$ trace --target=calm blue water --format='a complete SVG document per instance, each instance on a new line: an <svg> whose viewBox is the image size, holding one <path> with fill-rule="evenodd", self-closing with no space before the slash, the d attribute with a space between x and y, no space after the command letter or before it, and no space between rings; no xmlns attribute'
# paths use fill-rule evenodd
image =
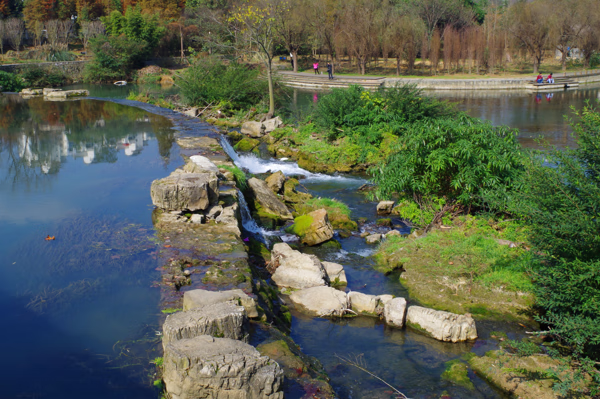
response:
<svg viewBox="0 0 600 399"><path fill-rule="evenodd" d="M157 395L149 383L147 364L156 355L159 291L151 286L158 277L156 254L151 217L152 206L149 191L152 180L163 177L182 163L173 144L174 132L168 119L128 106L96 100L46 102L40 98L25 100L15 95L5 95L0 98L0 309L4 319L0 333L4 358L2 398L148 398ZM51 241L44 240L48 235L56 237Z"/></svg>

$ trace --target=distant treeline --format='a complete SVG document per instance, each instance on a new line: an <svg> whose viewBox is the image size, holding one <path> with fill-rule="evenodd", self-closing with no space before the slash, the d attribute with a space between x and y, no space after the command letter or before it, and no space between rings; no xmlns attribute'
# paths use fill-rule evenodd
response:
<svg viewBox="0 0 600 399"><path fill-rule="evenodd" d="M412 73L417 68L430 74L462 72L467 73L494 72L515 60L529 60L536 74L545 57L553 57L557 50L562 57L563 71L571 54L581 57L584 68L595 63L600 46L600 0L536 0L532 1L448 0L137 0L0 0L0 35L0 52L8 46L17 51L25 44L59 46L81 40L85 48L91 38L104 34L108 19L115 20L114 13L122 15L135 8L142 16L155 16L161 36L152 48L152 56L188 55L192 52L228 53L239 56L238 30L230 28L240 19L231 17L240 11L254 9L264 21L275 21L271 30L277 55L290 55L295 59L323 56L338 66L342 58L349 59L359 73L366 74L374 59L396 59L397 73ZM117 27L112 33L127 34Z"/></svg>

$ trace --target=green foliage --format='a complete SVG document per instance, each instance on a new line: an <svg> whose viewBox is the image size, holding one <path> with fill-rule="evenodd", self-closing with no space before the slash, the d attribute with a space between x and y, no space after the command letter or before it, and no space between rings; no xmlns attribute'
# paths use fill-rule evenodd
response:
<svg viewBox="0 0 600 399"><path fill-rule="evenodd" d="M67 79L65 75L59 72L49 72L42 69L38 67L28 67L22 75L23 79L27 82L28 87L57 87L65 84Z"/></svg>
<svg viewBox="0 0 600 399"><path fill-rule="evenodd" d="M238 166L221 165L220 168L230 171L234 176L237 185L239 189L243 191L247 189L248 188L247 179L246 173L237 167Z"/></svg>
<svg viewBox="0 0 600 399"><path fill-rule="evenodd" d="M519 191L513 192L506 210L521 217L528 227L529 241L533 244L539 261L532 265L537 303L544 313L537 319L548 328L538 334L552 337L560 345L561 353L580 366L581 373L587 373L592 376L600 388L600 374L596 362L600 361L600 250L600 129L600 112L588 105L576 113L580 121L572 124L580 148L573 150L559 150L550 148L543 152L534 152L528 160ZM570 383L564 380L559 389L568 389Z"/></svg>
<svg viewBox="0 0 600 399"><path fill-rule="evenodd" d="M326 198L312 198L295 206L295 209L298 214L306 214L319 209L326 209L328 217L333 229L356 230L358 226L358 224L350 219L351 212L347 205L334 199Z"/></svg>
<svg viewBox="0 0 600 399"><path fill-rule="evenodd" d="M181 75L176 78L176 83L179 87L185 103L191 106L201 106L205 107L210 105L218 108L223 112L230 113L236 110L249 108L265 100L268 94L267 82L259 77L259 70L251 69L244 65L233 63L226 64L216 58L206 58L200 60Z"/></svg>
<svg viewBox="0 0 600 399"><path fill-rule="evenodd" d="M542 352L541 348L533 342L526 340L519 341L515 340L507 340L502 343L503 349L511 353L517 354L519 356L530 356L536 354L538 354Z"/></svg>
<svg viewBox="0 0 600 399"><path fill-rule="evenodd" d="M164 360L163 357L156 357L155 359L150 362L152 363L159 367L162 367L163 365Z"/></svg>
<svg viewBox="0 0 600 399"><path fill-rule="evenodd" d="M156 47L166 31L165 27L161 26L158 14L143 14L140 5L133 7L128 7L124 15L117 11L113 11L109 16L100 18L104 24L107 34L115 37L123 35L132 41L145 43L144 55L149 56Z"/></svg>
<svg viewBox="0 0 600 399"><path fill-rule="evenodd" d="M23 80L18 76L14 74L8 72L0 71L0 83L1 91L12 92L18 92L24 88Z"/></svg>
<svg viewBox="0 0 600 399"><path fill-rule="evenodd" d="M115 81L129 78L134 68L139 67L144 59L147 46L145 42L132 39L125 36L106 36L102 35L90 40L90 47L94 55L92 61L86 65L85 74L85 80L91 82Z"/></svg>
<svg viewBox="0 0 600 399"><path fill-rule="evenodd" d="M327 95L323 96L317 105L315 112L314 119L317 125L328 130L328 139L333 140L347 136L352 136L360 143L379 144L382 139L383 132L390 132L396 135L403 133L405 123L409 124L422 119L442 117L451 115L455 113L452 107L447 103L423 95L421 91L410 85L398 85L390 88L381 88L375 93L370 92L359 86L352 86L346 89L334 89Z"/></svg>
<svg viewBox="0 0 600 399"><path fill-rule="evenodd" d="M427 119L406 126L406 130L400 138L396 150L383 165L372 169L373 180L377 185L377 195L381 198L389 198L395 193L400 193L413 198L444 198L447 204L459 204L464 206L483 205L482 197L486 192L500 190L505 191L511 188L522 170L522 154L513 130L506 127L495 127L488 123L477 120L463 113L452 119Z"/></svg>
<svg viewBox="0 0 600 399"><path fill-rule="evenodd" d="M442 375L442 378L450 381L456 384L464 387L473 391L474 385L468 376L468 366L463 362L459 359L455 359L445 363L446 367L445 371Z"/></svg>

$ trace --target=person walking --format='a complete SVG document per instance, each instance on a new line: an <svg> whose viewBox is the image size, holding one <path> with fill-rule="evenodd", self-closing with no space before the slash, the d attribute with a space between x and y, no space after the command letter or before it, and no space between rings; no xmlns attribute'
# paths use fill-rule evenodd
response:
<svg viewBox="0 0 600 399"><path fill-rule="evenodd" d="M319 65L318 61L315 61L313 64L313 68L316 76L317 75L319 74L318 67L319 69Z"/></svg>
<svg viewBox="0 0 600 399"><path fill-rule="evenodd" d="M332 80L333 78L332 71L332 67L331 63L328 62L327 65L327 70L329 79Z"/></svg>

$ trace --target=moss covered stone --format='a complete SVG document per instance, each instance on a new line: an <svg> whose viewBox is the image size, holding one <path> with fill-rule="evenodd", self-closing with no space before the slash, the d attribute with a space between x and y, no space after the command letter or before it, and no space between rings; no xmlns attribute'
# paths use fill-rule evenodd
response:
<svg viewBox="0 0 600 399"><path fill-rule="evenodd" d="M255 149L260 143L260 141L258 140L247 137L242 138L239 142L235 144L234 148L236 151L245 152L249 152Z"/></svg>
<svg viewBox="0 0 600 399"><path fill-rule="evenodd" d="M294 224L285 229L287 233L294 234L300 237L304 237L309 230L313 222L313 218L309 214L299 216L294 219Z"/></svg>
<svg viewBox="0 0 600 399"><path fill-rule="evenodd" d="M452 382L468 389L473 390L474 386L468 375L468 366L459 359L455 359L446 363L446 368L443 374L442 373L442 378Z"/></svg>

